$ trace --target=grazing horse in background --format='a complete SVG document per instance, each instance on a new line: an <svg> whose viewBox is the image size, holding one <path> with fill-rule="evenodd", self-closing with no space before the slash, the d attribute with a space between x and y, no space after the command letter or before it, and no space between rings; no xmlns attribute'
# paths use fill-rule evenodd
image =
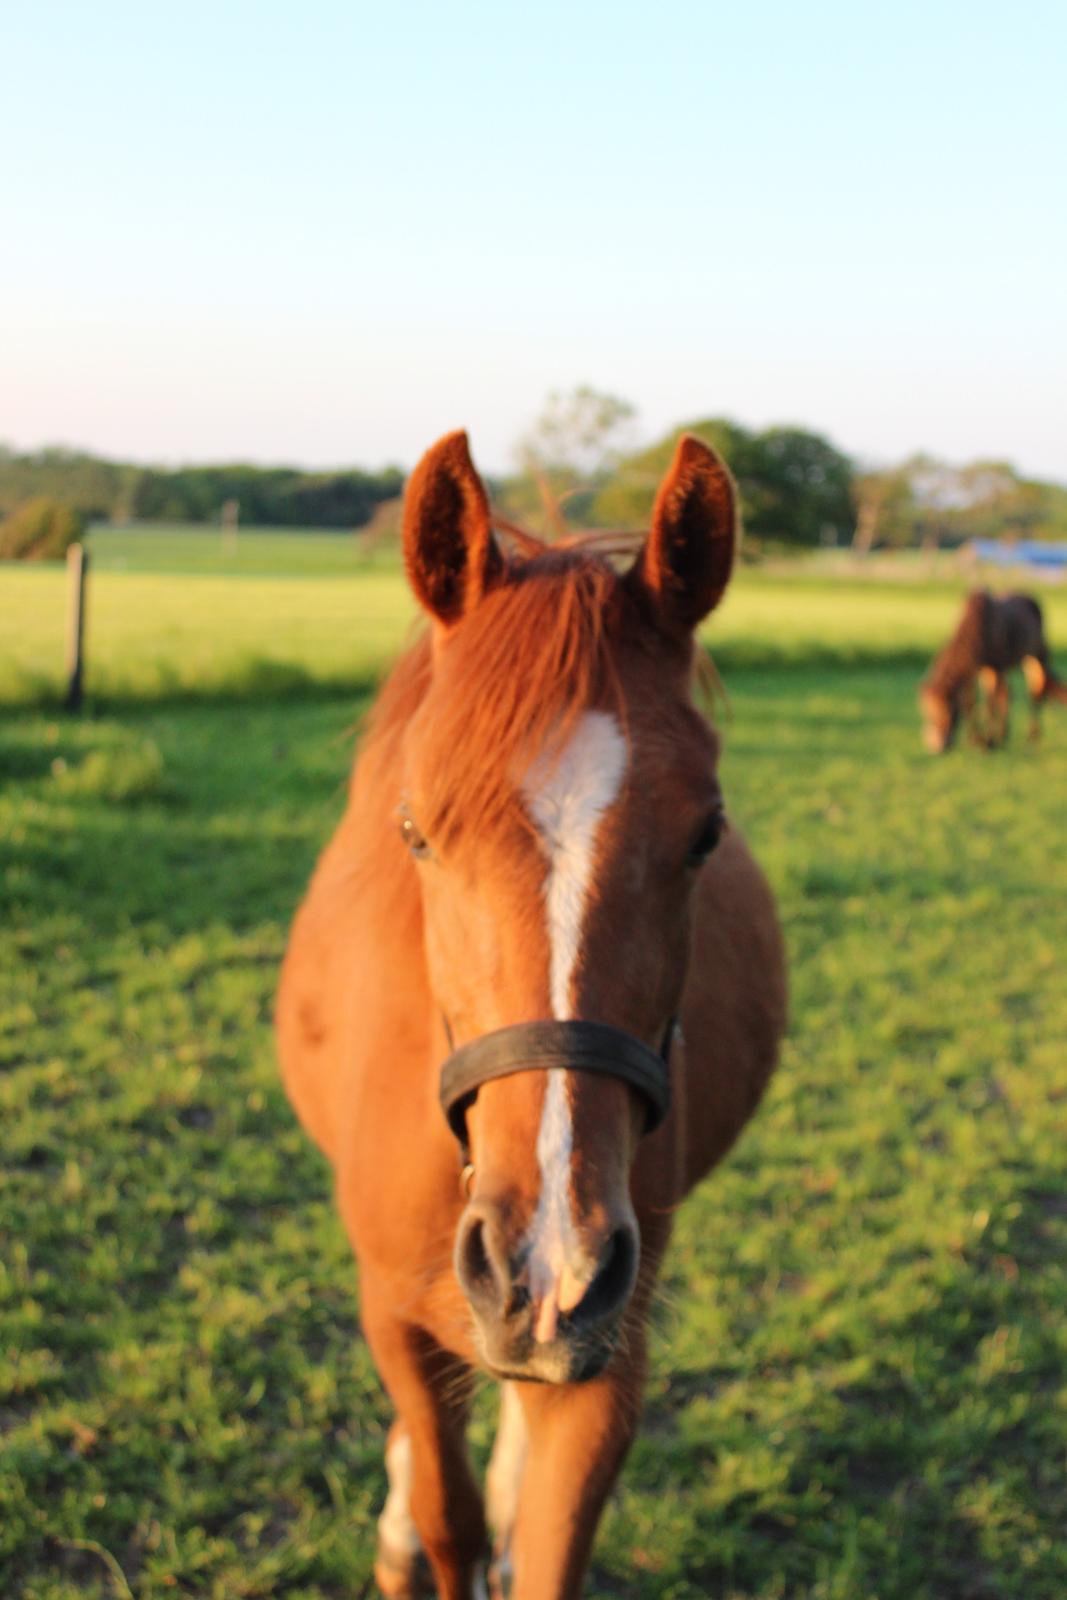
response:
<svg viewBox="0 0 1067 1600"><path fill-rule="evenodd" d="M1030 738L1040 736L1039 706L1050 699L1067 703L1067 687L1054 675L1040 605L1030 595L1014 594L996 597L986 590L976 590L968 596L956 631L935 660L920 692L924 746L932 753L944 753L952 744L961 718L968 718L975 741L993 749L1007 738L1010 700L1007 670L1021 665L1031 700ZM977 687L979 683L986 694L984 724L979 724Z"/></svg>
<svg viewBox="0 0 1067 1600"><path fill-rule="evenodd" d="M390 1488L380 1521L376 1578L387 1596L435 1592L446 1600L510 1594L514 1600L562 1600L579 1595L598 1517L637 1429L645 1364L647 1310L677 1204L730 1147L759 1100L775 1064L786 1011L783 954L772 896L736 828L727 829L717 773L719 739L691 701L695 627L723 596L735 557L735 488L723 463L697 438L684 438L657 496L651 531L624 575L586 537L548 546L526 535L505 554L462 432L431 448L408 482L402 531L407 575L432 627L395 667L375 706L342 818L295 920L281 982L276 1023L285 1084L302 1122L333 1164L340 1210L360 1265L362 1326L396 1411L385 1454ZM463 1431L476 1367L502 1382L500 1424L483 1500L469 1466Z"/></svg>

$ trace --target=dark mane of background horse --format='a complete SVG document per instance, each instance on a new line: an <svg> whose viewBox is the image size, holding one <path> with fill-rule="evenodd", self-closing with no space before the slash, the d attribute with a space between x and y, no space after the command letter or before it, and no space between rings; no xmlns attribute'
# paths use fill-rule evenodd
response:
<svg viewBox="0 0 1067 1600"><path fill-rule="evenodd" d="M926 686L934 692L951 698L975 676L983 663L986 631L986 616L991 595L985 589L971 593L967 598L960 621L953 635L934 660L926 680Z"/></svg>

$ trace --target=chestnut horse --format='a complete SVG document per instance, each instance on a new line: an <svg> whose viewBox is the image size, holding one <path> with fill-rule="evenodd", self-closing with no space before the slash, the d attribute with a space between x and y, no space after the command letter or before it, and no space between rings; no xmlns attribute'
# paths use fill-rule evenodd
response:
<svg viewBox="0 0 1067 1600"><path fill-rule="evenodd" d="M931 753L942 754L950 748L962 718L969 720L974 741L994 749L1007 738L1010 698L1007 670L1021 665L1031 700L1030 738L1036 740L1040 731L1038 708L1049 699L1067 703L1067 688L1053 672L1040 604L1026 593L996 597L986 590L975 590L967 597L959 623L949 642L937 656L920 690L924 745ZM985 694L984 718L979 718L978 685Z"/></svg>
<svg viewBox="0 0 1067 1600"><path fill-rule="evenodd" d="M396 1412L385 1453L390 1490L378 1526L377 1582L387 1596L435 1592L449 1600L509 1594L516 1600L559 1600L579 1594L598 1517L637 1428L646 1352L646 1315L676 1205L729 1148L758 1102L775 1063L786 1008L783 956L772 896L736 828L727 830L717 775L718 737L692 704L693 630L725 592L736 547L735 487L722 462L696 438L683 438L657 497L650 534L624 577L588 538L546 546L526 535L505 555L462 432L431 448L408 482L402 531L407 575L432 627L396 666L380 695L351 782L348 805L293 926L276 1019L285 1084L302 1122L333 1164L340 1209L360 1266L362 1325ZM466 1456L464 1430L474 1368L502 1381L501 1418L483 1501Z"/></svg>

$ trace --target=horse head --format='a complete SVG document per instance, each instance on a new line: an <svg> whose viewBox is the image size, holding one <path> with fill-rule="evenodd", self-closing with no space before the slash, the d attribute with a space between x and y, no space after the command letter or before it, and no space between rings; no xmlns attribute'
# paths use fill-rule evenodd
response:
<svg viewBox="0 0 1067 1600"><path fill-rule="evenodd" d="M515 1044L504 1074L486 1074L459 1107L457 1127L469 1162L467 1200L455 1237L454 1262L484 1360L499 1375L563 1382L592 1377L607 1364L639 1275L640 1242L630 1187L633 1158L655 1114L636 1070L584 1070L582 1023L640 1065L659 1053L679 1007L687 963L689 903L697 876L724 828L716 735L692 704L693 630L721 599L731 573L737 536L736 494L725 465L701 441L683 437L657 496L650 531L624 574L587 539L503 549L463 433L446 436L420 461L405 496L404 553L409 580L432 625L430 681L405 733L403 794L398 796L398 825L418 868L426 968L442 1036L458 1052L491 1035ZM525 1059L529 1039L554 1040L545 1060Z"/></svg>
<svg viewBox="0 0 1067 1600"><path fill-rule="evenodd" d="M960 695L942 691L926 683L921 688L919 694L920 710L923 724L922 737L924 748L931 754L944 754L950 749L955 739L962 710Z"/></svg>

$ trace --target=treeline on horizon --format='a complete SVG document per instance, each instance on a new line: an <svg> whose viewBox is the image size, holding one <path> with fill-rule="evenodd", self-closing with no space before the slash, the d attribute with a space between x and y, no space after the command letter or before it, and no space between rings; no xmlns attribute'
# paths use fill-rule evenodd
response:
<svg viewBox="0 0 1067 1600"><path fill-rule="evenodd" d="M245 464L189 466L171 469L118 462L57 446L21 454L0 445L0 518L28 499L46 496L66 503L88 521L117 523L148 522L205 524L220 521L228 504L236 503L240 522L253 526L340 529L364 527L381 503L400 495L405 475L394 466L375 473L356 469L310 472L291 467L263 467Z"/></svg>
<svg viewBox="0 0 1067 1600"><path fill-rule="evenodd" d="M877 546L903 548L959 545L976 538L1067 540L1067 486L1023 477L1006 461L977 461L960 467L921 453L887 467L870 468L850 458L823 435L799 427L778 426L756 431L725 418L700 418L673 429L652 446L636 451L619 450L617 442L633 420L634 408L624 399L583 386L566 393L553 393L518 451L524 472L498 486L503 506L536 521L540 502L542 527L551 526L553 502L566 510L569 522L613 529L647 528L656 490L682 432L693 432L715 447L731 469L739 487L747 552L780 546L850 546L860 554Z"/></svg>
<svg viewBox="0 0 1067 1600"><path fill-rule="evenodd" d="M633 413L628 404L585 388L551 398L535 430L518 448L519 470L489 483L494 502L507 513L549 532L562 511L569 525L619 529L647 527L654 494L681 431L695 432L717 447L739 483L747 547L850 545L861 553L873 548L957 545L976 537L1067 541L1067 486L1020 476L1008 463L981 461L958 467L923 454L874 471L855 462L820 434L787 426L753 431L727 419L706 417L672 430L654 445L633 451L617 448L617 432ZM210 524L238 518L242 526L347 530L385 541L397 537L404 473L395 466L374 473L353 468L315 472L240 464L169 468L133 465L59 447L21 454L0 445L0 519L26 500L46 495L70 507L88 521Z"/></svg>

